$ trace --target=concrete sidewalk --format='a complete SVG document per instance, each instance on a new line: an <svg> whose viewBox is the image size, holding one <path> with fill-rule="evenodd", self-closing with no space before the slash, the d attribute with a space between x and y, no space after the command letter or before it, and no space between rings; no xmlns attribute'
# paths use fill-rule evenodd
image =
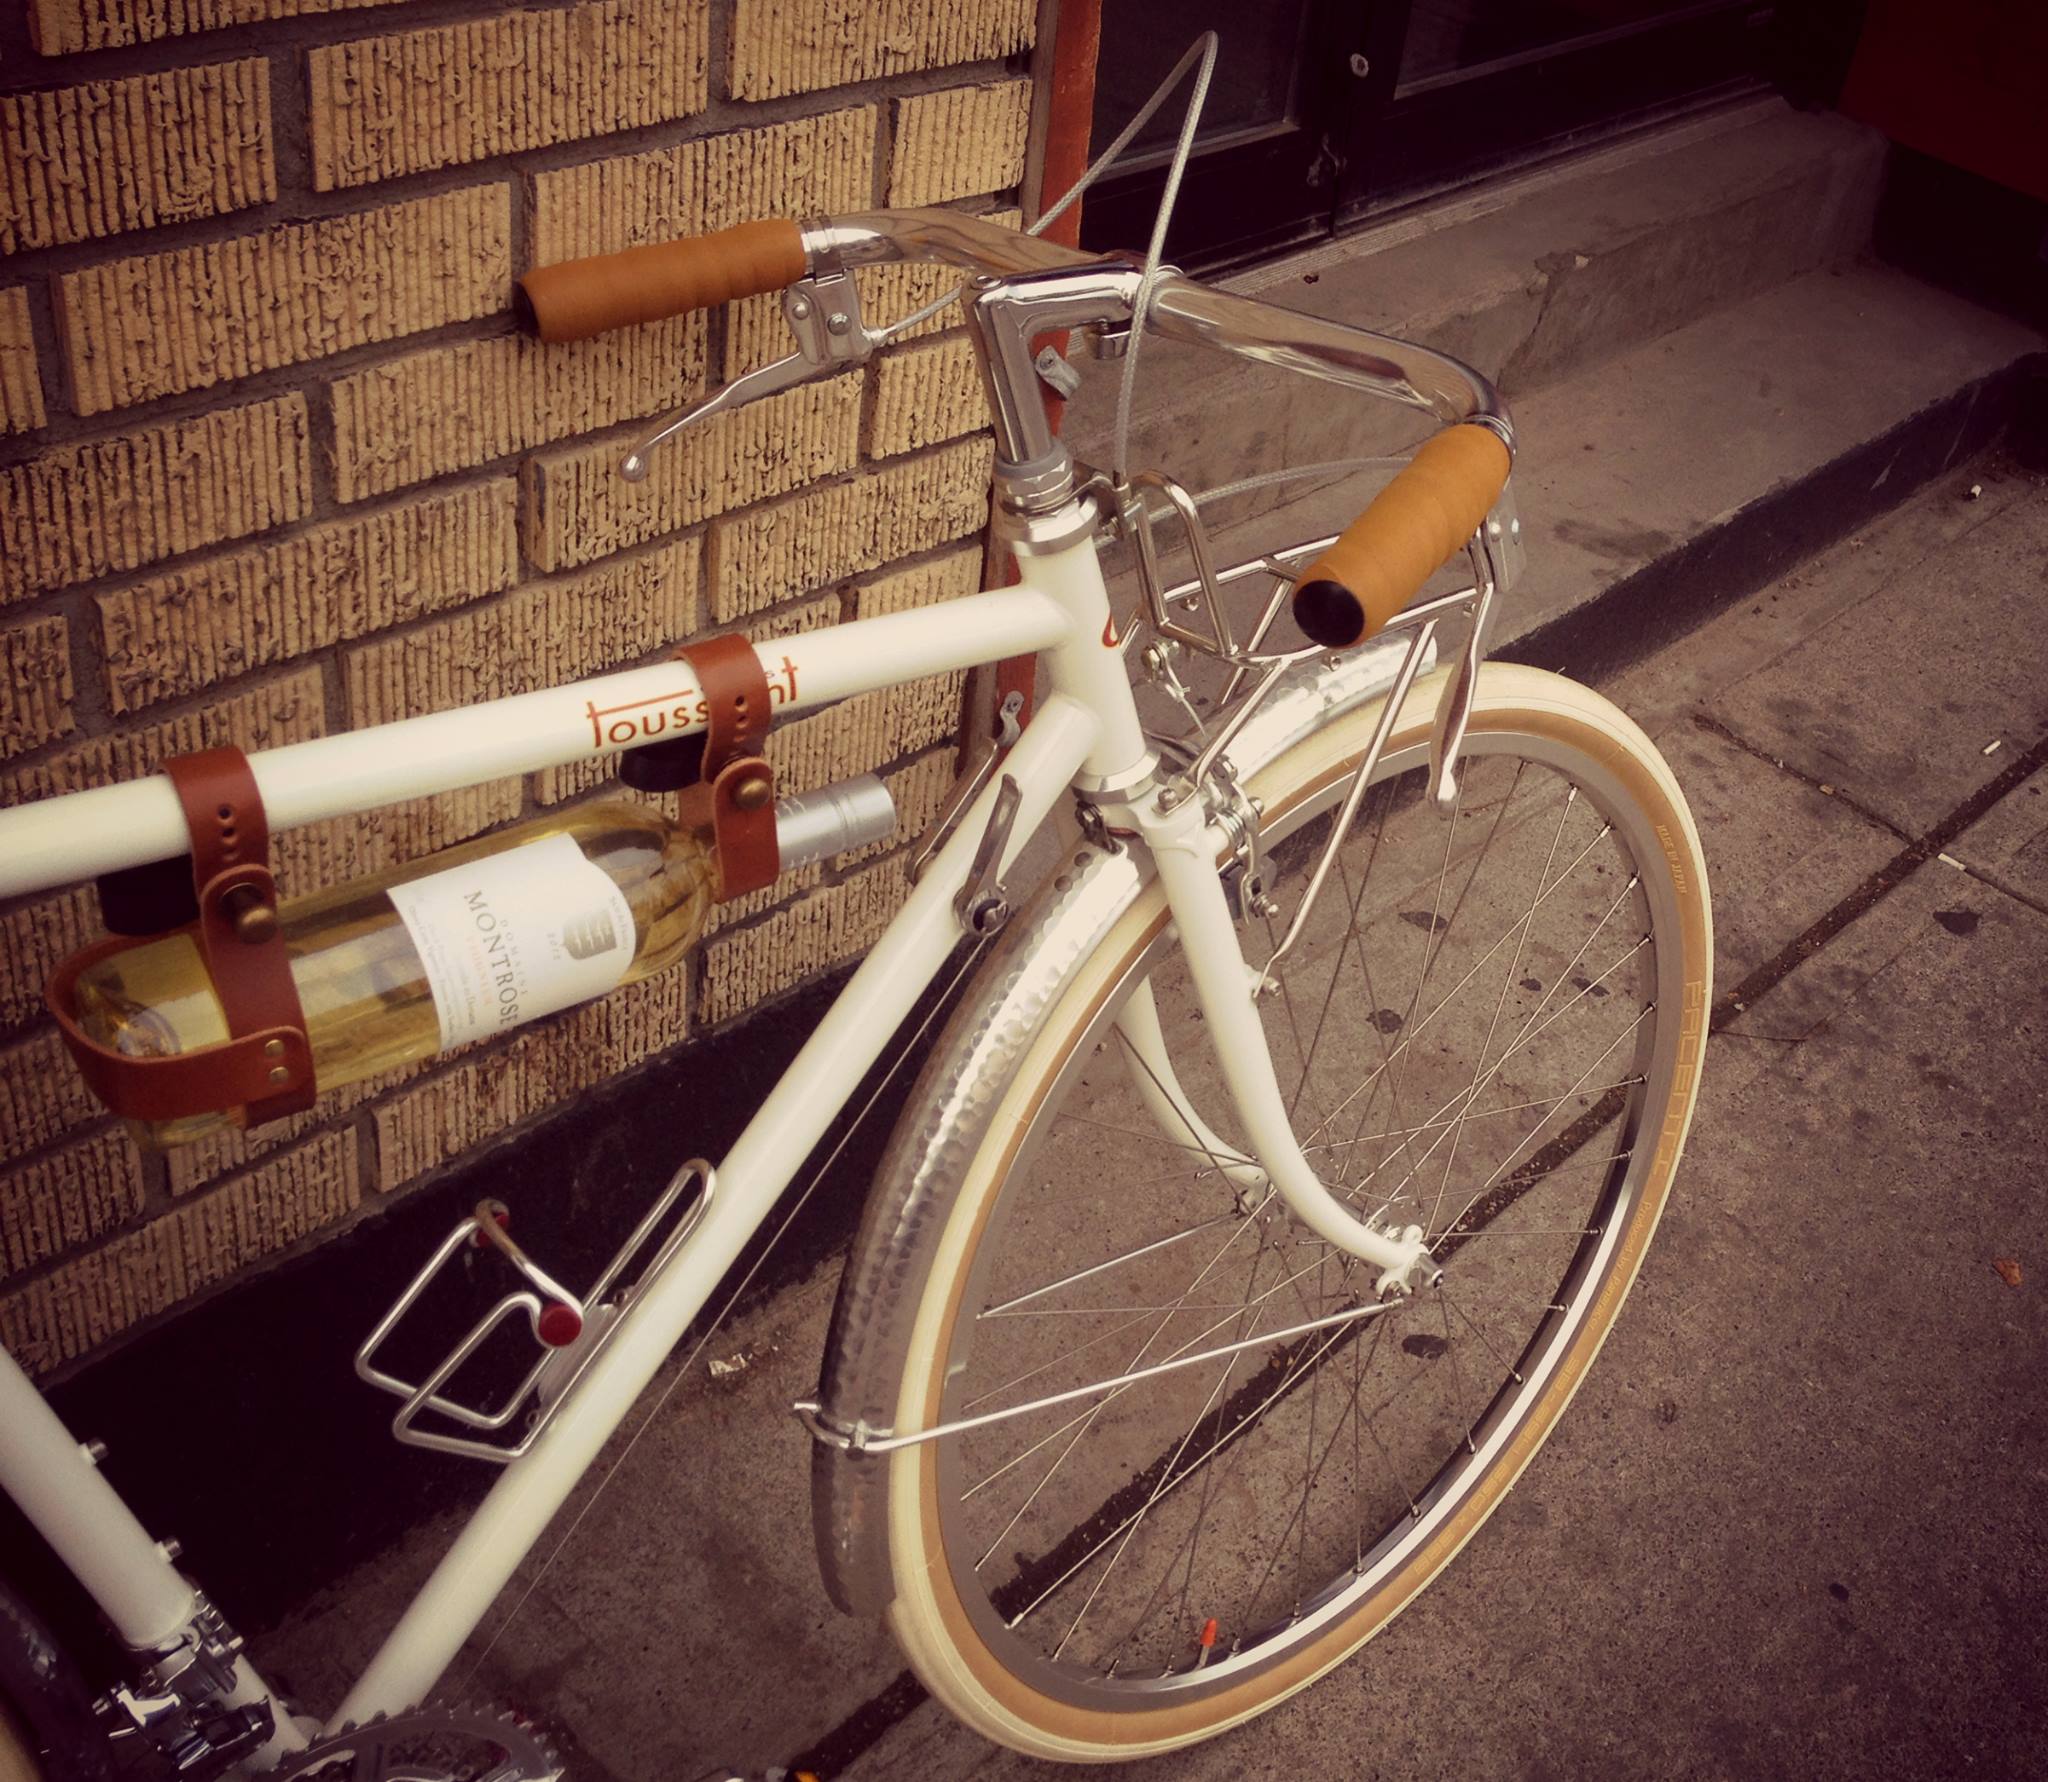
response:
<svg viewBox="0 0 2048 1782"><path fill-rule="evenodd" d="M2048 1326L2041 1309L2048 1273L2048 776L2036 763L2048 725L2048 487L2003 465L1945 483L1607 689L1651 728L1689 792L1715 879L1719 1018L1686 1167L1631 1304L1567 1420L1490 1527L1405 1617L1358 1659L1280 1712L1171 1765L1185 1777L1430 1776L2041 1774L2048 1723ZM1053 1772L988 1750L924 1706L847 1773L1005 1778Z"/></svg>
<svg viewBox="0 0 2048 1782"><path fill-rule="evenodd" d="M2048 1654L2047 1214L2040 1189L2048 1132L2048 485L1997 461L1948 475L1886 519L1606 686L1660 741L1694 804L1714 877L1719 1009L1689 1158L1631 1304L1561 1429L1490 1526L1432 1589L1360 1658L1264 1721L1167 1763L1097 1773L1196 1777L1892 1774L2041 1772ZM545 1706L564 1721L578 1779L687 1780L715 1759L760 1767L819 1750L847 1776L1033 1778L1053 1771L989 1748L903 1688L887 1636L826 1606L811 1561L803 1437L784 1412L814 1381L831 1270L767 1304L715 1346L745 1366L681 1382L472 1677L449 1686ZM446 1539L432 1529L307 1610L268 1644L272 1664L324 1707Z"/></svg>

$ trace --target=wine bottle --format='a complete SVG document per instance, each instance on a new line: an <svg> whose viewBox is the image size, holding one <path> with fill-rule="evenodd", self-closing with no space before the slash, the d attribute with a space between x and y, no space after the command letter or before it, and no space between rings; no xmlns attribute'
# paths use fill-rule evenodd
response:
<svg viewBox="0 0 2048 1782"><path fill-rule="evenodd" d="M504 1031L663 970L680 960L701 935L717 891L717 865L711 835L634 802L602 801L549 815L474 842L280 905L280 924L313 1053L316 1087L323 1092ZM162 1057L223 1043L230 1033L195 939L181 931L116 952L81 974L75 989L80 1023L96 1043L127 1056ZM893 805L878 779L864 779L777 805L785 872L806 860L864 845L893 829ZM238 1121L238 1108L129 1124L139 1143L155 1150L181 1144Z"/></svg>

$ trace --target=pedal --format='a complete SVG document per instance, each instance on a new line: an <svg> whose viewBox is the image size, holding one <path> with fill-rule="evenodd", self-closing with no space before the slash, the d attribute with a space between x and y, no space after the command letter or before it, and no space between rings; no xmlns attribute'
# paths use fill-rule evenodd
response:
<svg viewBox="0 0 2048 1782"><path fill-rule="evenodd" d="M506 1464L530 1449L618 1330L630 1299L650 1288L695 1232L714 1197L715 1171L697 1158L682 1166L585 1294L572 1294L511 1238L509 1211L497 1201L485 1201L453 1228L359 1347L354 1362L357 1377L403 1401L392 1422L392 1435L404 1444ZM522 1283L493 1304L422 1381L405 1380L377 1365L376 1356L458 1254L478 1249L494 1253ZM465 1370L499 1328L522 1317L538 1353L522 1379L507 1394L470 1403L463 1395Z"/></svg>

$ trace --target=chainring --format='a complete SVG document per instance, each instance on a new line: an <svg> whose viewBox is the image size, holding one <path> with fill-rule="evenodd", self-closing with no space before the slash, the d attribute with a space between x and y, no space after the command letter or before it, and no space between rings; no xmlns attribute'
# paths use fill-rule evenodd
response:
<svg viewBox="0 0 2048 1782"><path fill-rule="evenodd" d="M562 1782L566 1772L557 1754L536 1729L513 1714L469 1705L429 1704L396 1715L383 1716L320 1738L263 1774L260 1782L479 1782Z"/></svg>

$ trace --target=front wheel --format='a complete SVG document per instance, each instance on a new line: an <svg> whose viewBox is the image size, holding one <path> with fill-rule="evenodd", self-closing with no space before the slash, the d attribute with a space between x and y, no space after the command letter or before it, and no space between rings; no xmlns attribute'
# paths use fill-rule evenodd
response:
<svg viewBox="0 0 2048 1782"><path fill-rule="evenodd" d="M1210 1736L1271 1707L1337 1664L1388 1622L1472 1536L1551 1431L1611 1326L1661 1213L1694 1105L1709 996L1711 929L1698 837L1671 773L1641 731L1602 697L1546 673L1491 665L1481 677L1454 816L1439 816L1423 794L1434 683L1411 695L1305 935L1262 1014L1305 1153L1359 1214L1423 1227L1445 1274L1440 1288L1383 1311L1370 1269L1321 1243L1213 1141L1243 1145L1156 884L1148 879L1067 980L1004 1080L976 1086L995 1106L980 1124L922 1283L898 1392L894 1428L916 1431L1098 1386L1103 1389L888 1455L885 1516L891 1626L925 1686L987 1737L1042 1758L1095 1761L1156 1753ZM1246 934L1248 959L1263 960L1314 868L1378 713L1373 706L1333 720L1256 774L1277 931ZM1181 1096L1213 1138L1161 1129L1158 1074L1133 1049L1156 1015ZM885 1257L855 1254L850 1280L887 1268ZM1138 1371L1193 1356L1199 1362L1133 1381Z"/></svg>

